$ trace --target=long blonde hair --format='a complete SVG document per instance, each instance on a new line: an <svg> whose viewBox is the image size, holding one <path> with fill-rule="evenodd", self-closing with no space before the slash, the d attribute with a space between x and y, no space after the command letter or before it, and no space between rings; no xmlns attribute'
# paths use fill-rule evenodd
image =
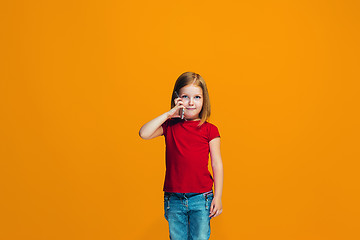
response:
<svg viewBox="0 0 360 240"><path fill-rule="evenodd" d="M200 126L209 118L211 113L211 109L209 95L205 81L199 74L192 72L183 72L178 78L175 83L174 88L171 99L171 108L175 107L174 99L178 97L176 96L175 91L179 93L179 90L183 87L192 84L201 87L201 88L203 92L203 104L202 109L199 114L200 120L201 118L199 125Z"/></svg>

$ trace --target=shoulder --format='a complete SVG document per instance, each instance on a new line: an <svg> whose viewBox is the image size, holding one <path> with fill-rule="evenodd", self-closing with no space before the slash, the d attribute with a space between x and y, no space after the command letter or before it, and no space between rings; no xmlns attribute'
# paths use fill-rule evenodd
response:
<svg viewBox="0 0 360 240"><path fill-rule="evenodd" d="M210 141L215 138L218 137L220 137L220 134L218 128L213 124L208 122L204 122L205 126L203 126L207 129L207 133L208 141Z"/></svg>
<svg viewBox="0 0 360 240"><path fill-rule="evenodd" d="M179 123L179 119L177 118L170 118L166 120L163 124L164 125L169 126Z"/></svg>
<svg viewBox="0 0 360 240"><path fill-rule="evenodd" d="M210 129L218 129L218 127L214 124L206 121L204 124L204 126L205 126Z"/></svg>
<svg viewBox="0 0 360 240"><path fill-rule="evenodd" d="M171 118L166 121L169 123L166 123L170 126L180 123L182 121L184 121L179 118Z"/></svg>

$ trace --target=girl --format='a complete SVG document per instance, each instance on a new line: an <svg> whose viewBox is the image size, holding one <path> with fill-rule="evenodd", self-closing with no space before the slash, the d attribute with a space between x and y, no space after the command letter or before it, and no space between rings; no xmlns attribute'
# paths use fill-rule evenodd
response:
<svg viewBox="0 0 360 240"><path fill-rule="evenodd" d="M166 171L164 185L164 205L165 217L169 224L170 239L175 240L204 240L210 238L210 219L219 215L222 211L223 168L220 150L220 136L217 127L206 121L210 115L210 104L208 91L204 79L198 74L191 72L185 72L179 76L175 84L171 100L171 110L155 118L142 126L139 132L140 138L149 139L164 135L166 146ZM208 168L209 152L211 158L211 162L214 178L210 174ZM211 189L214 181L214 193Z"/></svg>

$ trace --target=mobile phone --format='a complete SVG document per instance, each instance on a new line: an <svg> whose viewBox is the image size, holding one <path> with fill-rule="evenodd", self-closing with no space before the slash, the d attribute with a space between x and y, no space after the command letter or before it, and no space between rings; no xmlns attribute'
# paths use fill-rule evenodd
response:
<svg viewBox="0 0 360 240"><path fill-rule="evenodd" d="M181 115L180 113L181 119L184 119L184 108L183 108L179 111L181 111ZM175 92L176 95L179 99L180 97L176 91Z"/></svg>

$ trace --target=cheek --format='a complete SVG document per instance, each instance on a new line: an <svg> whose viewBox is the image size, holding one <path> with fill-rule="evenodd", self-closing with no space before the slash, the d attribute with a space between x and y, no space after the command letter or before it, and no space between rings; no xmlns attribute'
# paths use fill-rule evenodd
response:
<svg viewBox="0 0 360 240"><path fill-rule="evenodd" d="M184 101L182 102L187 104L189 101L189 99L185 98L181 100Z"/></svg>

